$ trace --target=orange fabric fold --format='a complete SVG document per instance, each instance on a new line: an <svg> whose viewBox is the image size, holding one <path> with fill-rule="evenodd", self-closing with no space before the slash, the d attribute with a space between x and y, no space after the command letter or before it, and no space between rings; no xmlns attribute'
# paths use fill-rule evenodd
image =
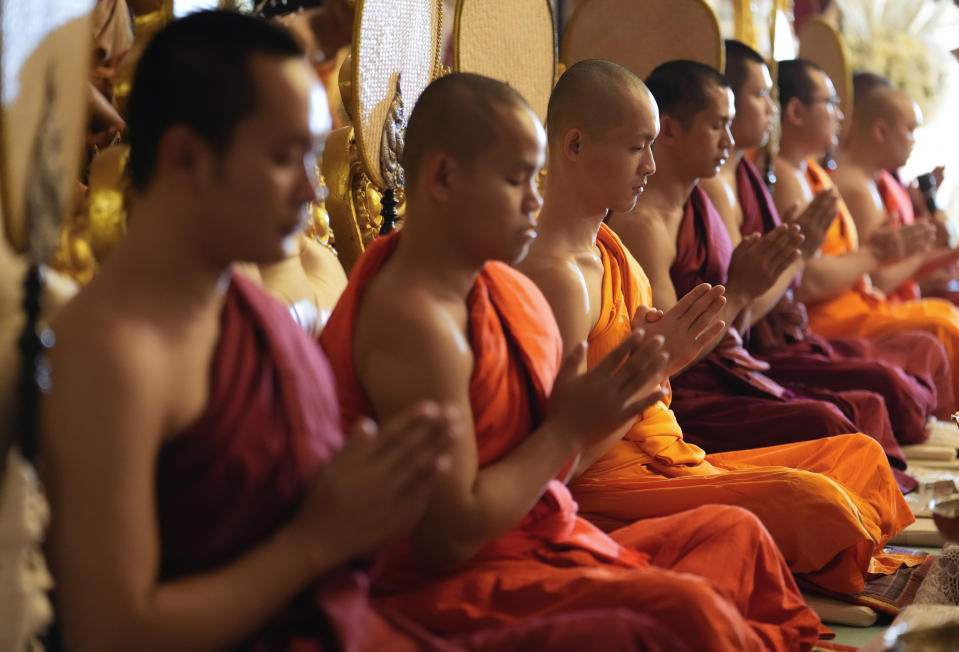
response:
<svg viewBox="0 0 959 652"><path fill-rule="evenodd" d="M818 619L803 604L789 571L768 534L754 517L741 509L710 505L683 514L641 522L607 535L577 515L577 506L565 485L551 480L542 498L514 529L489 544L468 562L448 572L434 571L415 557L409 544L401 544L382 555L373 579L378 604L443 635L459 635L490 626L511 626L578 610L615 608L652 617L693 650L808 649L818 636ZM481 468L506 454L539 426L560 360L562 341L545 299L528 279L503 265L490 263L480 272L469 298L469 338L475 359L470 394ZM358 261L345 291L321 337L337 379L342 413L352 420L373 412L353 369L351 335L364 290L397 245L399 234L376 239ZM596 640L603 640L604 631L595 629Z"/></svg>
<svg viewBox="0 0 959 652"><path fill-rule="evenodd" d="M876 337L909 330L921 330L935 335L945 348L950 362L955 398L959 401L959 310L949 301L934 298L902 301L887 297L874 288L866 274L854 287L831 299L807 305L810 329L827 338L852 336L863 337ZM845 204L840 199L840 209L836 219L830 227L820 249L821 255L841 255L858 250L859 242L855 224ZM835 186L827 172L810 158L807 162L807 178L814 193Z"/></svg>
<svg viewBox="0 0 959 652"><path fill-rule="evenodd" d="M623 440L570 485L585 517L608 531L643 518L673 514L697 505L712 503L742 506L757 515L773 536L793 572L806 574L808 580L832 592L850 593L861 591L873 557L882 558L882 546L896 533L914 520L898 489L880 444L865 435L854 434L758 449L707 455L695 464L698 448L682 442L682 431L667 405L661 403L640 417ZM605 268L601 317L589 338L590 353L588 361L592 366L631 332L630 316L638 305L649 305L651 293L648 279L614 233L603 224L597 239ZM683 461L667 466L662 459L652 459L643 446L646 433L657 439L667 429L673 449L688 451Z"/></svg>

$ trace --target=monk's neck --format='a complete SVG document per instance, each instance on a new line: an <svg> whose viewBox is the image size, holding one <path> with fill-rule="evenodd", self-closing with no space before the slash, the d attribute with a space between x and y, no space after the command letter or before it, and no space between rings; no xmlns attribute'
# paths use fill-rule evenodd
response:
<svg viewBox="0 0 959 652"><path fill-rule="evenodd" d="M170 218L174 207L146 199L135 201L129 216L127 232L117 248L104 265L103 274L118 280L121 286L137 295L148 296L151 302L168 307L170 313L190 314L196 311L205 311L222 303L233 261L216 259L194 232L190 232L186 225L202 223L202 219L192 220Z"/></svg>
<svg viewBox="0 0 959 652"><path fill-rule="evenodd" d="M874 180L878 180L882 168L875 163L876 159L868 147L862 146L853 139L851 139L840 148L837 153L836 158L837 167L855 168L862 171L867 177Z"/></svg>
<svg viewBox="0 0 959 652"><path fill-rule="evenodd" d="M784 134L777 157L787 162L797 169L805 169L805 160L822 153L811 149L800 139L794 136L790 137Z"/></svg>
<svg viewBox="0 0 959 652"><path fill-rule="evenodd" d="M543 203L537 221L537 239L533 246L538 249L543 247L565 251L585 250L593 247L601 224L608 210L604 207L591 205L585 193L579 192L575 184L564 178L562 174L548 175L546 182Z"/></svg>
<svg viewBox="0 0 959 652"><path fill-rule="evenodd" d="M744 156L744 150L734 149L730 155L722 165L717 176L731 186L735 184L738 167Z"/></svg>
<svg viewBox="0 0 959 652"><path fill-rule="evenodd" d="M392 273L403 277L405 283L414 283L438 296L465 300L475 283L476 278L486 261L470 259L467 253L454 246L453 241L440 226L444 222L417 219L417 207L407 206L407 216L397 248L388 262L392 269Z"/></svg>
<svg viewBox="0 0 959 652"><path fill-rule="evenodd" d="M661 213L670 213L682 209L688 200L699 179L695 177L689 178L678 175L665 175L661 176L659 170L649 181L644 196L640 198L643 209L648 208Z"/></svg>

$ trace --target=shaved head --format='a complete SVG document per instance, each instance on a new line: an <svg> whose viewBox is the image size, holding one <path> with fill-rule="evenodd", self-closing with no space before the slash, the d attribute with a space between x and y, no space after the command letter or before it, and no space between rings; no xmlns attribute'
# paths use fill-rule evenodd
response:
<svg viewBox="0 0 959 652"><path fill-rule="evenodd" d="M439 151L446 153L461 163L468 164L502 137L501 125L510 112L521 110L532 112L528 104L516 90L497 80L471 73L453 73L433 81L420 96L408 121L402 158L407 190L413 189L417 181L420 167L428 154Z"/></svg>
<svg viewBox="0 0 959 652"><path fill-rule="evenodd" d="M876 120L883 120L894 123L900 120L908 120L913 117L915 113L913 101L908 95L896 89L888 79L878 74L867 72L862 72L854 75L854 112L853 127L856 131L865 132L871 129Z"/></svg>
<svg viewBox="0 0 959 652"><path fill-rule="evenodd" d="M578 128L594 138L601 138L606 131L621 124L627 114L632 98L639 97L652 102L652 97L641 79L625 67L607 60L589 59L578 62L565 71L556 84L551 94L548 107L546 125L549 141L553 142L564 135L570 128Z"/></svg>

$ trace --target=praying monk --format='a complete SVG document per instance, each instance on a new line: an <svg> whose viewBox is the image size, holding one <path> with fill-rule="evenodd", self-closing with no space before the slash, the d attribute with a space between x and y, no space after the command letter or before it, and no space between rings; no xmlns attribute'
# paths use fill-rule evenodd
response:
<svg viewBox="0 0 959 652"><path fill-rule="evenodd" d="M656 169L650 148L661 127L656 103L641 81L625 68L607 61L587 60L570 67L555 85L548 110L549 157L543 206L538 222L539 234L521 268L539 285L553 308L567 350L587 338L590 367L627 337L635 325L665 336L671 374L692 361L724 326L717 318L723 306L722 287L700 284L664 313L652 309L650 284L641 267L603 220L608 210L628 213ZM792 569L818 585L843 593L863 589L863 573L888 537L913 519L893 482L879 446L863 435L850 435L754 450L707 455L687 441L670 407L668 395L633 422L622 439L607 442L597 459L569 485L587 518L609 531L643 518L671 515L694 506L712 503L738 505L755 512L769 529Z"/></svg>
<svg viewBox="0 0 959 652"><path fill-rule="evenodd" d="M621 338L589 372L583 372L586 344L575 345L561 366L562 341L547 303L531 281L505 264L521 259L536 234L534 216L541 205L535 181L544 159L545 132L526 102L510 86L475 74L455 73L436 80L422 93L409 119L403 160L408 205L404 230L373 241L353 268L348 287L321 336L337 377L343 418L348 423L364 415L387 419L407 405L425 400L454 404L465 416L467 436L453 441L451 470L436 488L424 517L408 542L386 554L373 587L383 604L443 635L468 631L485 624L514 623L572 608L617 607L652 617L690 648L699 650L808 649L817 637L817 621L798 598L794 582L772 539L754 516L739 507L696 504L687 512L630 525L607 535L577 515L577 507L563 481L589 449L620 439L624 427L643 409L661 400L667 354L661 351L663 339L638 333Z"/></svg>
<svg viewBox="0 0 959 652"><path fill-rule="evenodd" d="M928 250L934 229L925 221L896 228L885 226L875 229L870 238L860 238L856 224L845 203L840 196L836 216L829 228L817 255L808 259L796 297L807 306L810 330L823 337L865 337L871 339L905 331L921 330L932 334L944 345L951 370L954 400L959 399L959 310L946 301L937 299L896 300L871 283L873 275L891 269L915 255ZM778 62L778 78L782 132L779 152L774 159L776 178L773 197L781 214L797 204L806 205L818 191L835 186L829 174L814 160L838 142L839 123L842 117L834 87L827 74L814 63L801 59ZM885 287L897 287L895 281Z"/></svg>
<svg viewBox="0 0 959 652"><path fill-rule="evenodd" d="M252 283L229 272L232 260L270 263L284 258L315 189L307 169L328 123L324 97L298 47L284 31L238 13L203 12L173 22L152 40L139 64L129 105L132 180L137 194L127 235L96 277L54 322L58 342L51 352L52 387L41 408L41 468L52 510L49 550L55 576L57 616L67 650L208 650L229 648L319 650L528 650L577 641L584 647L596 631L608 632L613 642L667 641L655 650L677 649L665 628L642 615L614 609L584 611L513 627L495 628L447 642L367 602L368 576L355 562L406 532L421 517L428 497L450 465L449 447L459 428L449 411L429 402L411 406L379 429L362 419L344 442L329 367L318 346L290 319L285 308Z"/></svg>
<svg viewBox="0 0 959 652"><path fill-rule="evenodd" d="M925 425L932 414L947 415L953 404L950 373L943 347L932 335L919 331L895 333L872 341L862 338L822 338L809 331L804 304L795 299L794 292L800 280L797 276L765 317L752 326L747 348L772 366L765 374L780 382L796 382L834 390L867 389L883 396L897 441L908 444L922 443L928 436ZM718 176L699 181L723 219L734 247L749 233L766 233L780 224L780 216L758 170L744 153L765 146L776 112L770 97L772 81L764 59L754 49L737 41L726 40L725 75L735 93L735 116L730 127L735 143ZM836 191L831 189L820 192L826 201L813 202L804 212L786 219L800 224L805 238L796 274L815 255L836 213ZM889 458L892 464L905 464L900 458Z"/></svg>
<svg viewBox="0 0 959 652"><path fill-rule="evenodd" d="M697 186L698 179L716 175L734 142L728 129L734 115L733 96L724 77L710 67L695 62L679 61L660 65L647 83L659 107L663 128L654 147L660 172L650 180L645 197L630 213L613 213L608 222L644 269L651 282L656 303L665 310L700 283L725 284L727 301L722 312L726 328L674 381L673 408L687 431L687 440L711 452L740 450L860 431L875 437L893 458L904 458L892 432L883 397L865 390L837 392L796 384L781 385L763 373L770 365L751 356L741 342L754 320L766 313L791 280L803 240L797 224L781 225L765 236L744 238L734 252L727 230L705 192ZM901 478L905 489L915 485L911 478Z"/></svg>
<svg viewBox="0 0 959 652"><path fill-rule="evenodd" d="M922 122L921 109L907 94L894 88L888 80L872 73L859 73L854 78L855 100L851 125L838 151L833 179L849 209L860 238L868 240L878 228L888 225L896 228L914 224L917 220L909 192L890 171L897 170L907 162L915 142L914 132ZM873 282L893 299L906 301L921 298L919 282L928 278L954 262L958 252L945 246L931 246L929 251L917 253L896 264L876 271L872 276ZM929 226L935 228L935 222L923 220Z"/></svg>

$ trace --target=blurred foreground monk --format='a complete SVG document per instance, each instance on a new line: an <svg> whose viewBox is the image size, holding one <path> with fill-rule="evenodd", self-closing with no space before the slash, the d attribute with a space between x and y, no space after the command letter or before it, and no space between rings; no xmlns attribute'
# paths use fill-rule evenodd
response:
<svg viewBox="0 0 959 652"><path fill-rule="evenodd" d="M916 257L929 249L933 227L924 221L896 228L886 225L876 228L869 238L860 238L856 223L844 201L840 198L836 216L826 233L818 254L807 262L796 296L807 305L810 330L824 337L859 337L876 338L906 331L921 330L932 334L944 345L950 366L954 399L959 400L959 310L947 301L936 299L896 300L872 283L877 274L885 290L895 290L907 277L900 274ZM805 205L821 190L835 187L833 181L815 159L836 144L841 114L835 89L827 74L812 62L798 59L780 62L778 76L782 130L780 151L774 160L777 179L773 196L781 215L796 204Z"/></svg>
<svg viewBox="0 0 959 652"><path fill-rule="evenodd" d="M662 338L626 335L588 372L584 372L585 344L575 345L561 368L562 341L546 301L530 280L503 264L521 259L534 236L534 216L540 205L535 178L544 161L545 132L523 99L505 84L475 75L456 74L438 79L421 95L410 117L404 154L408 208L404 231L373 241L353 270L347 289L321 337L338 380L343 416L347 424L365 415L386 419L411 403L427 399L455 405L464 416L467 436L453 442L452 467L434 491L424 517L410 539L385 557L374 585L382 603L441 634L465 632L484 625L518 623L572 609L614 607L653 618L691 650L808 649L817 637L818 620L801 602L788 569L767 532L753 515L736 507L699 504L688 512L631 525L607 535L577 516L577 507L562 480L590 448L616 440L638 413L660 400L666 362ZM624 644L598 626L588 631L606 648ZM643 639L661 641L652 630Z"/></svg>
<svg viewBox="0 0 959 652"><path fill-rule="evenodd" d="M448 450L457 430L449 413L429 401L411 407L379 429L362 419L344 443L329 366L317 345L291 320L285 308L249 281L230 273L232 260L271 264L287 255L315 190L306 167L328 125L323 96L297 46L280 30L239 14L199 13L173 23L153 40L140 63L130 103L133 179L138 194L129 231L100 273L55 322L58 341L51 355L53 387L43 406L41 444L44 475L52 507L50 550L55 573L57 614L66 649L82 650L400 650L520 650L589 646L582 633L602 631L638 650L649 635L651 650L682 649L662 626L622 609L582 610L517 626L483 630L445 641L367 602L368 577L354 562L403 534L421 518L428 497L450 462Z"/></svg>
<svg viewBox="0 0 959 652"><path fill-rule="evenodd" d="M799 384L781 385L764 373L770 365L751 356L742 343L752 324L772 307L794 276L803 240L797 225L781 225L767 235L744 238L734 250L721 217L697 182L717 174L733 143L728 127L734 115L733 96L724 77L706 65L678 60L658 67L648 82L665 124L654 148L661 170L650 182L645 199L630 213L613 213L608 222L643 267L651 283L656 303L667 309L702 282L725 285L727 301L721 312L727 328L689 363L674 380L673 408L686 429L687 440L711 452L741 450L861 431L875 438L901 467L905 466L903 454L895 440L882 396L866 391L831 392ZM913 488L915 480L903 477L903 489Z"/></svg>
<svg viewBox="0 0 959 652"><path fill-rule="evenodd" d="M759 516L773 536L793 571L806 574L809 580L834 591L851 592L863 589L863 573L889 536L912 520L876 443L861 435L849 435L811 442L706 456L701 448L683 441L683 432L670 408L668 395L633 422L622 440L611 440L593 454L594 461L570 486L588 519L609 530L642 518L672 514L699 504L720 503L744 506ZM699 285L663 314L652 309L650 284L641 268L614 233L601 222L608 209L628 214L655 168L650 146L661 130L656 103L637 76L615 64L599 60L577 63L566 72L555 88L549 104L550 155L544 203L538 222L540 234L522 268L537 282L552 305L567 348L588 337L590 366L628 337L635 325L665 336L672 374L694 359L725 325L717 318L725 304L722 287Z"/></svg>
<svg viewBox="0 0 959 652"><path fill-rule="evenodd" d="M765 317L751 327L749 349L771 365L765 374L780 382L797 382L829 390L867 389L883 396L896 439L903 444L919 444L927 438L926 423L931 415L946 417L954 407L950 370L943 346L930 334L919 331L894 333L874 340L862 338L822 338L808 328L805 305L794 297L804 265L815 255L836 212L836 193L832 188L821 192L823 198L800 213L793 211L785 218L800 225L805 238L797 276ZM738 41L726 41L726 76L735 94L735 116L730 128L736 144L716 177L699 181L725 222L733 246L752 233L765 234L780 225L780 216L759 172L744 152L765 145L776 113L770 97L772 82L766 63L758 53ZM891 464L905 464L901 458L890 456Z"/></svg>

